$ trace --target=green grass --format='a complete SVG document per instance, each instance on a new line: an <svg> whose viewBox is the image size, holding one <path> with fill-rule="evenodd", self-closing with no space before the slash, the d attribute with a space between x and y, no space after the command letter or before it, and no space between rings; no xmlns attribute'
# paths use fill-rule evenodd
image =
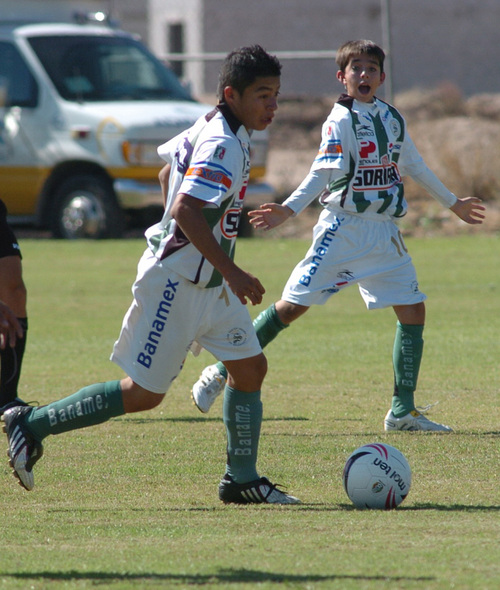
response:
<svg viewBox="0 0 500 590"><path fill-rule="evenodd" d="M269 371L263 392L264 416L259 462L260 472L281 483L304 501L299 507L225 506L217 500L217 483L224 470L225 443L220 400L208 416L200 414L191 404L188 392L202 367L213 360L208 354L189 358L160 408L45 440L45 457L36 465L36 489L29 493L17 486L5 461L0 467L1 514L0 589L127 588L206 588L229 589L282 587L308 589L497 589L500 585L500 436L499 413L500 305L499 236L407 240L419 274L421 289L428 294L425 351L416 403L437 403L429 417L453 426L456 432L448 436L383 432L382 421L390 403L392 384L391 358L395 319L392 309L367 313L355 287L335 296L323 307L314 308L268 347ZM121 371L107 360L130 300L130 289L143 241L67 243L67 241L21 241L29 300L30 331L20 393L24 399L46 403L96 381L121 378ZM406 455L413 469L412 490L403 504L393 512L354 510L342 489L341 474L346 457L358 446L375 440L395 445ZM309 244L305 241L252 239L239 242L239 262L261 279L267 290L262 307L250 309L252 316L278 298L289 273Z"/></svg>

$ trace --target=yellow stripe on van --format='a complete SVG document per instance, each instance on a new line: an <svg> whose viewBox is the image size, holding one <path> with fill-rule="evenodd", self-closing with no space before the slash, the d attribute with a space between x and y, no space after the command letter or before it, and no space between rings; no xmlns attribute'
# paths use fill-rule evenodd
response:
<svg viewBox="0 0 500 590"><path fill-rule="evenodd" d="M1 197L6 205L10 215L33 215L36 210L38 198L43 185L50 173L50 169L33 167L32 168L22 167L0 167L0 185Z"/></svg>

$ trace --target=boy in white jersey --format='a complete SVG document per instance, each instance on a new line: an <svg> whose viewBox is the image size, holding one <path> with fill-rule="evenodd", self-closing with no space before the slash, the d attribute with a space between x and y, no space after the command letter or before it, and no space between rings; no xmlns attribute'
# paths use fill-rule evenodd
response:
<svg viewBox="0 0 500 590"><path fill-rule="evenodd" d="M375 93L384 80L384 51L371 41L360 40L347 42L337 51L338 79L346 88L323 125L320 149L308 175L295 192L281 204L264 204L259 211L250 212L254 226L266 230L273 228L300 212L317 197L324 208L313 231L313 242L305 257L294 269L284 289L281 299L259 315L254 322L260 343L264 347L283 329L303 314L314 304L324 304L333 294L356 282L368 309L393 307L398 320L393 352L394 390L391 407L384 420L385 431L412 430L451 432L450 427L427 420L415 407L414 396L422 354L426 296L419 290L416 273L400 232L393 220L405 215L407 207L402 179L402 175L409 175L443 205L469 224L482 224L484 208L476 197L459 199L446 188L425 164L408 135L404 119L396 109L376 98ZM201 411L208 411L226 379L227 371L219 363L206 368L193 388L193 399Z"/></svg>
<svg viewBox="0 0 500 590"><path fill-rule="evenodd" d="M260 390L267 368L267 361L258 342L246 304L259 304L265 291L259 280L237 266L233 260L235 241L250 169L249 151L251 130L263 130L271 123L277 108L281 67L277 59L256 45L233 51L225 60L219 77L218 106L189 129L160 147L159 153L168 163L159 175L166 201L163 220L146 231L148 246L139 263L137 277L132 289L134 299L126 315L111 357L127 374L123 380L91 385L64 399L40 408L15 407L4 413L5 430L9 440L10 463L23 486L30 491L34 485L32 467L42 454L41 442L46 436L101 423L115 416L154 408L161 402L171 383L178 376L190 347L201 345L225 362L231 374L226 390L224 416L227 434L227 471L219 486L219 498L226 503L261 503L294 504L299 501L257 474L256 464L262 414Z"/></svg>

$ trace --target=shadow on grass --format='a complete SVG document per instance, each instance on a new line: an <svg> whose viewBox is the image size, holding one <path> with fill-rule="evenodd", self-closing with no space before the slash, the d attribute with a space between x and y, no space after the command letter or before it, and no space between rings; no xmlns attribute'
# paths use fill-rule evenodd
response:
<svg viewBox="0 0 500 590"><path fill-rule="evenodd" d="M205 415L198 416L158 417L147 418L126 416L113 418L113 421L119 421L137 424L143 424L159 422L185 423L212 422L221 422L222 419L220 415L209 417ZM365 432L361 433L341 432L336 431L334 432L322 433L322 436L336 436L355 437L380 436L382 432L378 432L369 433ZM271 417L263 417L263 422L309 422L312 420L307 417ZM454 435L480 437L489 436L496 437L500 436L500 431L473 432L467 431L456 431ZM363 418L349 418L333 417L331 423L346 422L363 422ZM414 437L419 436L442 436L442 434L431 433L427 432L408 432L402 434ZM313 432L309 433L298 433L292 432L289 436L317 437L317 433ZM401 433L382 433L384 436L401 436ZM287 433L281 433L282 436L287 436Z"/></svg>
<svg viewBox="0 0 500 590"><path fill-rule="evenodd" d="M500 506L496 505L468 505L454 504L446 505L431 503L420 503L409 506L400 506L395 510L398 512L404 511L408 512L415 511L433 511L456 512L493 512L491 513L500 512ZM316 506L321 510L338 510L357 511L359 510L350 504L340 504L333 506L319 504L317 505L310 505L312 510L316 510ZM303 509L307 507L304 505L299 508Z"/></svg>
<svg viewBox="0 0 500 590"><path fill-rule="evenodd" d="M267 582L286 583L305 583L341 580L380 581L385 583L410 582L431 582L437 578L426 576L413 577L409 576L373 576L341 574L324 575L314 574L285 574L274 572L230 568L221 570L213 574L181 574L169 573L161 574L152 572L148 574L142 573L94 572L81 572L72 570L65 572L51 572L47 571L35 572L5 573L1 574L2 578L12 578L30 580L70 581L87 580L99 582L110 581L132 581L137 583L141 581L158 581L194 585L218 584L261 583Z"/></svg>
<svg viewBox="0 0 500 590"><path fill-rule="evenodd" d="M109 508L48 508L47 513L96 513L115 514L123 512L163 513L180 512L217 512L221 510L242 510L247 511L252 509L259 510L279 510L299 512L341 512L345 511L362 512L351 504L343 503L337 504L315 503L304 503L299 505L283 507L279 506L262 504L248 505L234 505L230 506L224 505L191 507L166 507L150 509L144 508L134 508L114 509L110 512ZM493 513L500 512L500 505L466 505L454 504L446 505L431 503L420 503L409 506L400 506L393 512L429 511L483 513L491 512ZM378 510L368 510L366 512L386 512Z"/></svg>
<svg viewBox="0 0 500 590"><path fill-rule="evenodd" d="M142 418L125 416L127 417L121 417L113 418L113 421L120 421L137 424L142 424L160 422L177 422L181 423L214 422L221 423L222 420L221 416L207 417L203 416L187 417L189 416L173 417L162 417ZM304 417L270 417L268 418L263 418L263 421L274 422L287 422L302 421L307 422L311 419Z"/></svg>

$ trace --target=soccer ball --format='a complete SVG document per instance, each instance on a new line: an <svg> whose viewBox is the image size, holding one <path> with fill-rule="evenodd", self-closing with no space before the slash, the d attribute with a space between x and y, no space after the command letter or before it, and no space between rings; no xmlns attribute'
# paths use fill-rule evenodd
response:
<svg viewBox="0 0 500 590"><path fill-rule="evenodd" d="M397 449L389 445L381 443L371 443L358 448L348 457L343 472L343 486L349 498L358 509L383 509L388 510L393 509L400 505L409 493L411 482L411 469L404 455Z"/></svg>

